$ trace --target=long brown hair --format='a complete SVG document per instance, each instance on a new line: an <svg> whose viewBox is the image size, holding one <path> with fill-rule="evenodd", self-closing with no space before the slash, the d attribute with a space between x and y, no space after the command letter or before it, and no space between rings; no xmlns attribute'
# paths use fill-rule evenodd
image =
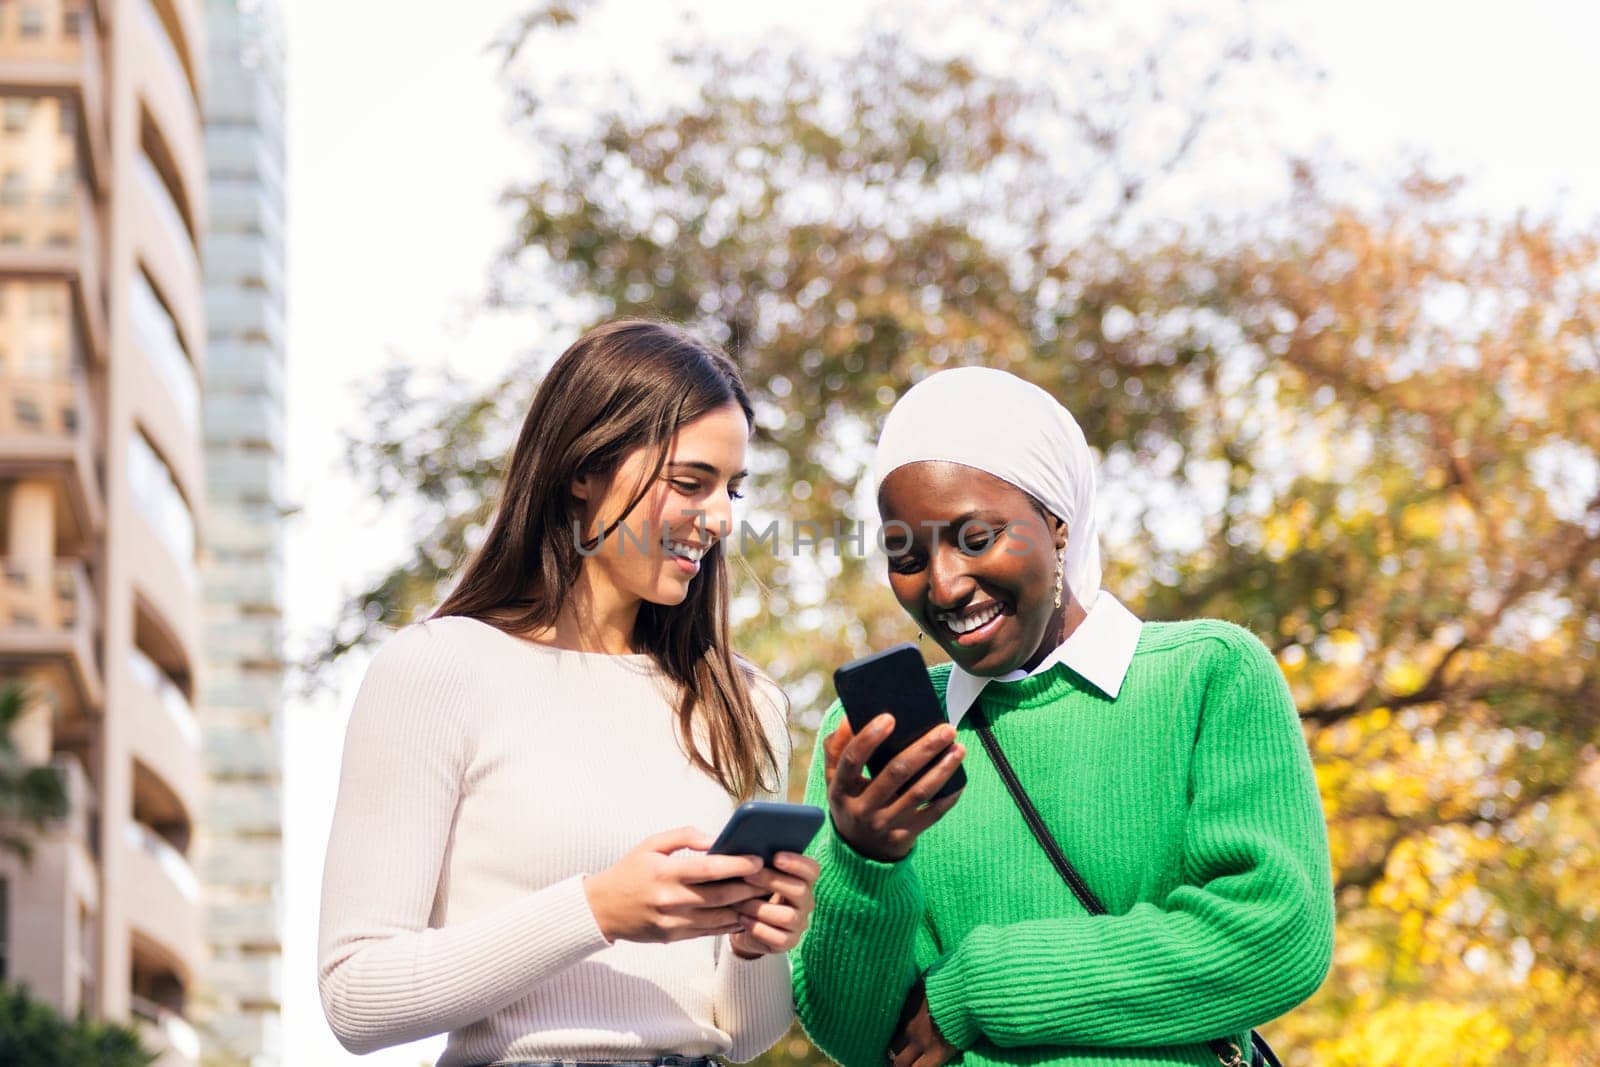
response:
<svg viewBox="0 0 1600 1067"><path fill-rule="evenodd" d="M636 448L654 450L654 471L636 487L624 516L633 510L662 472L671 440L681 426L729 403L737 403L750 423L754 414L737 367L726 354L675 325L629 318L603 324L585 333L559 357L538 389L511 454L496 514L486 538L433 618L456 615L476 618L514 635L552 626L581 574L580 505L569 490L576 477L611 475ZM719 538L706 553L681 605L641 604L632 639L679 688L677 731L688 758L738 799L748 798L760 786L776 787L778 760L752 700L750 675L731 650L728 619L729 588L723 542Z"/></svg>

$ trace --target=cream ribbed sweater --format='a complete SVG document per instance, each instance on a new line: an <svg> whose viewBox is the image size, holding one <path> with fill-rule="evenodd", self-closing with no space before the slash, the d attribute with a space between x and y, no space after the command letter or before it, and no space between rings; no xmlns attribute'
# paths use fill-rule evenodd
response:
<svg viewBox="0 0 1600 1067"><path fill-rule="evenodd" d="M715 781L691 767L677 740L669 688L647 657L570 652L515 638L475 620L452 617L410 626L389 640L371 662L351 715L324 877L319 950L319 985L325 1012L340 1041L359 1052L450 1031L440 1067L542 1059L638 1058L670 1053L752 1059L783 1035L792 1017L789 969L782 953L746 962L728 951L724 937L668 944L606 943L587 904L581 878L607 867L649 835L686 824L715 834L735 805ZM781 700L765 681L756 694L784 768L789 748Z"/></svg>

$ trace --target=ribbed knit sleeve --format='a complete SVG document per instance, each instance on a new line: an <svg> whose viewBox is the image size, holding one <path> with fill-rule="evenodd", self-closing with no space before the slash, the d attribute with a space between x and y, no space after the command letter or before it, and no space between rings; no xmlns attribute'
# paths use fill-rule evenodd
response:
<svg viewBox="0 0 1600 1067"><path fill-rule="evenodd" d="M925 982L933 1017L946 1039L963 1049L985 1040L995 1045L1142 1046L1182 1044L1242 1033L1303 1001L1321 984L1332 958L1333 902L1325 823L1300 725L1282 673L1259 641L1236 627L1207 623L1210 649L1193 683L1206 686L1189 767L1189 800L1181 849L1182 883L1158 902L1136 903L1123 914L1053 918L977 927L929 969Z"/></svg>
<svg viewBox="0 0 1600 1067"><path fill-rule="evenodd" d="M339 790L324 872L319 949L319 988L325 1012L338 1039L358 1054L472 1024L528 995L529 989L608 945L590 912L580 876L529 893L509 906L445 928L430 928L451 826L472 753L471 706L465 672L424 623L398 633L374 657L359 692L348 727Z"/></svg>
<svg viewBox="0 0 1600 1067"><path fill-rule="evenodd" d="M830 818L808 851L822 867L815 891L816 907L808 930L793 953L795 1001L800 1020L816 1045L843 1067L880 1067L908 992L916 977L915 946L924 910L921 889L910 862L881 863L860 855L838 836ZM843 709L835 703L820 728L806 788L806 802L828 808L823 741L839 723Z"/></svg>
<svg viewBox="0 0 1600 1067"><path fill-rule="evenodd" d="M731 951L724 937L718 943L717 987L714 999L714 1019L733 1039L726 1058L734 1062L746 1062L766 1051L786 1032L794 1017L790 965L787 953L772 953L753 960L743 960ZM791 747L788 729L788 702L775 682L752 668L752 697L762 716L777 765L777 776L770 789L758 790L755 799L786 801Z"/></svg>

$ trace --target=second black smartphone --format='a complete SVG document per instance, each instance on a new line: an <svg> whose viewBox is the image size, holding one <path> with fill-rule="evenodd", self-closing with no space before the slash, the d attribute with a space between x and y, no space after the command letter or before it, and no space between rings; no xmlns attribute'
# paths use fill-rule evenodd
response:
<svg viewBox="0 0 1600 1067"><path fill-rule="evenodd" d="M856 660L838 669L834 674L835 688L854 731L859 732L878 715L887 712L895 718L894 730L868 760L868 769L876 776L898 754L930 730L948 721L927 673L926 665L915 644L904 643ZM959 767L933 798L938 799L956 792L967 784L964 770Z"/></svg>
<svg viewBox="0 0 1600 1067"><path fill-rule="evenodd" d="M765 801L746 801L735 810L710 849L710 854L758 855L770 866L777 852L784 851L803 853L824 821L825 813L821 808L810 805Z"/></svg>

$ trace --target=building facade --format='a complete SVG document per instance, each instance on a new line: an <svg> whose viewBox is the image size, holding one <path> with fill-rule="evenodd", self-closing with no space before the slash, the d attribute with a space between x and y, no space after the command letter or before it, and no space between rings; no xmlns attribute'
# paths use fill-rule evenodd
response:
<svg viewBox="0 0 1600 1067"><path fill-rule="evenodd" d="M204 399L207 536L203 567L206 663L200 696L208 790L202 822L201 866L209 957L200 1012L203 1060L210 1067L266 1067L280 1062L282 809L281 769L284 392L284 101L282 40L277 8L264 0L209 0L206 19L210 59L205 104L209 218L203 252L209 336Z"/></svg>
<svg viewBox="0 0 1600 1067"><path fill-rule="evenodd" d="M211 983L212 960L233 961L219 946L276 945L276 933L218 936L230 921L209 904L197 867L221 792L207 788L207 760L228 744L202 731L194 709L217 644L202 569L207 488L205 380L208 294L201 269L201 245L208 218L208 149L201 104L208 75L207 13L200 0L0 0L0 680L24 686L30 708L13 739L28 761L54 763L68 787L71 814L38 837L31 862L0 855L0 978L23 983L64 1012L132 1022L167 1064L198 1064L202 1041L193 1021L226 999L227 982ZM275 995L251 1000L275 1011Z"/></svg>

